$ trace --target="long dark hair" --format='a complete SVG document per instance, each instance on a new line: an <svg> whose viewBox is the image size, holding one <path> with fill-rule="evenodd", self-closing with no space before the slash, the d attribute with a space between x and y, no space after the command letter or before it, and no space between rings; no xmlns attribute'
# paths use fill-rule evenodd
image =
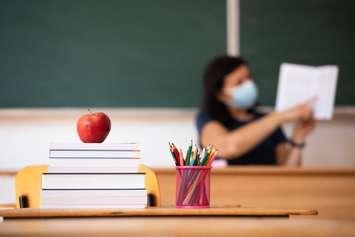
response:
<svg viewBox="0 0 355 237"><path fill-rule="evenodd" d="M241 57L224 56L220 56L213 59L207 66L204 72L203 77L203 99L201 108L202 112L207 114L211 118L221 122L224 122L232 119L227 107L225 104L218 100L217 95L221 90L224 84L225 76L241 66L248 66L248 62Z"/></svg>

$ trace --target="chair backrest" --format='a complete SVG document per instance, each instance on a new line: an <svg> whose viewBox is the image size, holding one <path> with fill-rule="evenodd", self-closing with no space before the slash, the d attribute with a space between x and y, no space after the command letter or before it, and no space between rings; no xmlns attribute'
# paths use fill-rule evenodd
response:
<svg viewBox="0 0 355 237"><path fill-rule="evenodd" d="M35 165L33 166L29 166L22 169L18 172L15 178L16 200L16 207L19 208L20 206L20 198L26 197L28 205L27 207L34 208L40 208L41 179L42 173L46 173L48 169L48 165ZM145 184L148 194L148 206L160 207L160 194L158 180L154 171L144 165L139 165L139 172L145 173Z"/></svg>

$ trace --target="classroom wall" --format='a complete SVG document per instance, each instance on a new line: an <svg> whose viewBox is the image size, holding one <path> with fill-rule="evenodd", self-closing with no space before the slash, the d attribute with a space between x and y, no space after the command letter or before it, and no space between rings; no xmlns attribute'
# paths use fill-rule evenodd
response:
<svg viewBox="0 0 355 237"><path fill-rule="evenodd" d="M11 109L7 110L0 110L0 170L8 169L15 170L30 164L46 163L48 158L48 143L53 142L80 142L76 130L76 120L82 114L87 112L83 109L52 109L30 110ZM194 121L197 111L193 109L98 109L105 112L112 118L112 129L105 142L130 141L140 142L142 149L142 162L148 165L156 167L166 167L172 165L167 145L168 141L173 141L179 146L185 147L192 137L197 142L197 136ZM351 155L354 151L353 140L355 136L355 114L352 109L346 110L338 108L334 120L330 121L319 122L314 133L309 136L305 150L304 165L355 165L355 158ZM291 133L291 126L286 124L285 129L287 133Z"/></svg>
<svg viewBox="0 0 355 237"><path fill-rule="evenodd" d="M2 152L0 163L1 169L18 169L25 165L43 163L47 163L48 159L48 144L51 142L81 142L76 131L76 121L82 114L87 113L87 110L81 109L49 109L47 110L7 110L0 117L0 136L1 142L0 148ZM196 137L193 119L195 112L192 110L158 109L154 110L140 109L92 109L92 111L102 111L110 116L112 125L110 134L104 142L132 141L141 143L142 153L142 162L148 165L166 167L172 165L168 148L168 141L172 141L182 145L186 143L192 138Z"/></svg>

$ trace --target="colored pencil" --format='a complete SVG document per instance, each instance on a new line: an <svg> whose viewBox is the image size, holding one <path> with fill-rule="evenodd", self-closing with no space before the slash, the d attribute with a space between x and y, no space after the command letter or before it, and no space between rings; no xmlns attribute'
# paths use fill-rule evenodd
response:
<svg viewBox="0 0 355 237"><path fill-rule="evenodd" d="M217 156L217 151L212 145L208 145L208 146L201 149L196 145L192 146L193 143L192 139L188 147L185 158L184 157L183 153L182 148L178 149L173 142L169 142L169 149L174 161L175 165L178 166L211 166L214 159L215 160Z"/></svg>

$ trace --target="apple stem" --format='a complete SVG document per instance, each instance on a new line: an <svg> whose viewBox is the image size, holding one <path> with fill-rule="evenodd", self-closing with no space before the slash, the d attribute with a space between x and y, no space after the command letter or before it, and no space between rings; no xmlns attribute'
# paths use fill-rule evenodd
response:
<svg viewBox="0 0 355 237"><path fill-rule="evenodd" d="M92 114L92 110L91 112L90 108L88 108L88 112L91 114Z"/></svg>

